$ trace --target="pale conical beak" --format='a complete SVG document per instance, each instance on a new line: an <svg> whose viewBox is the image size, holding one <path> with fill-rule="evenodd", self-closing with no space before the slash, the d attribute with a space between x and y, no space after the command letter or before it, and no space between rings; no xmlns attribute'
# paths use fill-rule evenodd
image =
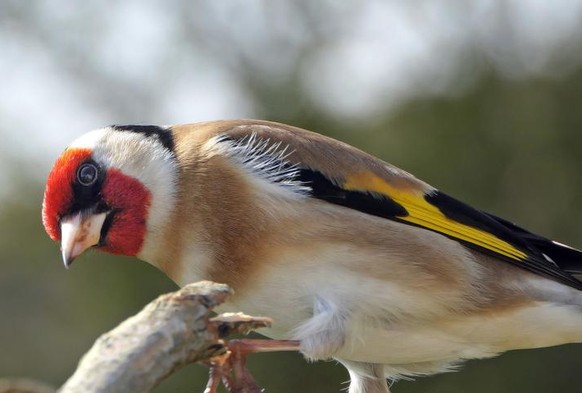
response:
<svg viewBox="0 0 582 393"><path fill-rule="evenodd" d="M107 215L106 213L90 214L79 212L80 213L63 218L61 222L61 247L64 265L67 269L76 257L80 255L89 248L99 243L102 227Z"/></svg>

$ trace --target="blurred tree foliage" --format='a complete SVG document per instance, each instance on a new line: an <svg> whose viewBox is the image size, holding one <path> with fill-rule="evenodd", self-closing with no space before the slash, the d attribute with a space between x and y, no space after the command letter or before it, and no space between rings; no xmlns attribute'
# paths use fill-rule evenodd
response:
<svg viewBox="0 0 582 393"><path fill-rule="evenodd" d="M379 112L366 118L349 119L336 117L320 108L304 90L299 71L301 60L316 51L321 42L333 38L334 28L321 29L316 20L306 18L304 27L313 40L298 52L297 61L285 75L267 73L253 61L254 52L234 41L226 45L214 35L185 29L183 40L206 37L209 42L198 43L217 56L220 50L237 76L255 110L256 117L293 124L343 140L407 170L444 191L477 207L507 218L542 234L582 248L582 153L582 112L580 108L582 85L582 67L555 77L504 78L492 67L471 61L464 66L477 76L470 87L454 94L413 98L395 111ZM71 374L79 358L99 335L134 313L159 294L175 289L175 285L153 267L133 259L92 254L79 258L68 272L63 270L58 246L47 237L40 222L42 186L13 151L10 160L1 160L13 180L15 192L3 200L0 212L0 376L28 376L59 385ZM469 362L460 372L419 379L415 383L401 382L394 387L395 393L432 392L577 392L581 384L582 350L581 346L568 346L510 353L495 359ZM348 377L342 367L328 361L309 365L298 355L265 354L251 357L251 368L259 382L271 392L339 392ZM82 57L66 57L67 46L79 45L76 40L50 43L71 67L65 68L90 90L105 86L114 91L115 101L100 90L98 102L112 114L112 123L122 119L143 119L143 113L156 112L156 103L147 87L136 91L121 78L100 78L90 61ZM157 393L200 390L206 381L206 370L199 365L183 370L156 389ZM38 25L34 33L41 37L49 33L54 26ZM305 13L313 12L311 3L304 2ZM283 39L272 49L287 42Z"/></svg>

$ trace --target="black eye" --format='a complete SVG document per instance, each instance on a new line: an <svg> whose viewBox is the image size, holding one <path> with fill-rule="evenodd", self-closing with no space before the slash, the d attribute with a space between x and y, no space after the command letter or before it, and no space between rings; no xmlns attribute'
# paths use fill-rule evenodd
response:
<svg viewBox="0 0 582 393"><path fill-rule="evenodd" d="M91 186L97 181L98 177L98 170L97 166L91 163L85 163L80 166L77 171L77 179L80 184L84 186Z"/></svg>

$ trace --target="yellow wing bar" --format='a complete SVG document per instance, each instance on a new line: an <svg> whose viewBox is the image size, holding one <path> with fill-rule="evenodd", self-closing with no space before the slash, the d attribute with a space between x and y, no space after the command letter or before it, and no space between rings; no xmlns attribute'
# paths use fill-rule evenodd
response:
<svg viewBox="0 0 582 393"><path fill-rule="evenodd" d="M398 219L435 231L459 240L467 242L518 261L527 259L527 254L489 232L461 223L446 216L435 206L429 203L425 198L425 193L419 190L398 188L390 184L383 179L371 173L367 172L362 174L358 174L347 178L342 187L348 191L370 192L385 195L406 209L409 215L400 217Z"/></svg>

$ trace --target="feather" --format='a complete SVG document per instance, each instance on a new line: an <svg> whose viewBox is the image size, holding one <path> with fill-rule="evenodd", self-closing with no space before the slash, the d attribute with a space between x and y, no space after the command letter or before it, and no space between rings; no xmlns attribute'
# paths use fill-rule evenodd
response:
<svg viewBox="0 0 582 393"><path fill-rule="evenodd" d="M225 144L224 153L233 158L255 175L298 194L307 195L330 203L439 233L470 248L577 289L582 289L582 283L571 274L582 272L582 252L527 231L514 224L474 208L443 193L406 172L346 144L306 131L276 123L252 122L241 125L239 121L235 126L222 131L217 138L218 144Z"/></svg>

